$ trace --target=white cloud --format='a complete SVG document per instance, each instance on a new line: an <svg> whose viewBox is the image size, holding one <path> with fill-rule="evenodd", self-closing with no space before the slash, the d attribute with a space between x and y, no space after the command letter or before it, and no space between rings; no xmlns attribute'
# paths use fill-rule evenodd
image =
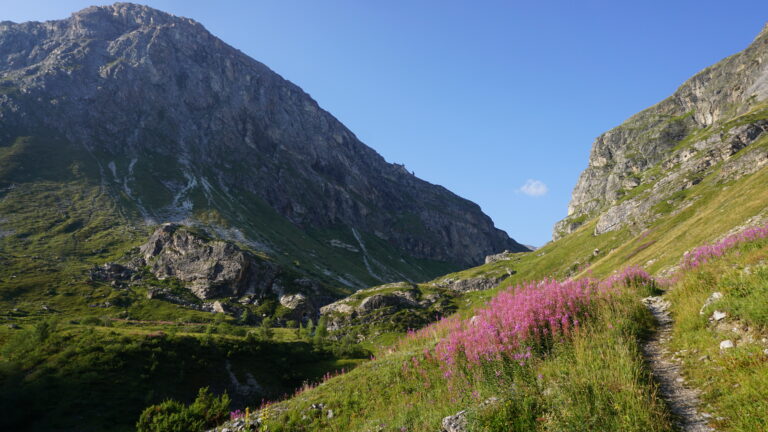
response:
<svg viewBox="0 0 768 432"><path fill-rule="evenodd" d="M521 192L529 196L536 197L545 195L548 191L548 187L542 181L532 179L528 179L525 183L520 189Z"/></svg>

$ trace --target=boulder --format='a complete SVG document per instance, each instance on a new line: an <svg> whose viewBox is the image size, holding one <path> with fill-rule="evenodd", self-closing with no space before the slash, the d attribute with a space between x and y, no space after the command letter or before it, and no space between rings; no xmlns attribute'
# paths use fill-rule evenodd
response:
<svg viewBox="0 0 768 432"><path fill-rule="evenodd" d="M508 250L503 251L503 252L496 254L486 256L484 262L486 264L488 264L504 260L508 260L512 258L514 253Z"/></svg>
<svg viewBox="0 0 768 432"><path fill-rule="evenodd" d="M120 264L109 262L99 266L93 267L90 271L90 280L108 282L122 281L131 279L134 274L134 270Z"/></svg>
<svg viewBox="0 0 768 432"><path fill-rule="evenodd" d="M387 294L375 294L364 299L357 308L357 311L362 314L386 307L393 307L397 309L410 308L416 308L420 307L419 303L416 301L414 293L410 291L397 291Z"/></svg>
<svg viewBox="0 0 768 432"><path fill-rule="evenodd" d="M725 312L717 311L716 309L712 315L710 319L710 320L715 321L720 321L726 317L726 313Z"/></svg>
<svg viewBox="0 0 768 432"><path fill-rule="evenodd" d="M351 315L355 312L355 308L350 303L350 298L346 298L336 302L326 305L320 308L320 313L324 315L331 314Z"/></svg>
<svg viewBox="0 0 768 432"><path fill-rule="evenodd" d="M281 305L291 310L290 319L302 320L306 318L313 318L317 316L318 310L306 295L299 293L295 294L282 295L279 299Z"/></svg>
<svg viewBox="0 0 768 432"><path fill-rule="evenodd" d="M725 350L730 349L735 347L733 341L729 340L725 340L721 342L720 342L719 346L721 350Z"/></svg>
<svg viewBox="0 0 768 432"><path fill-rule="evenodd" d="M704 315L705 311L706 308L717 301L723 298L723 294L720 292L714 292L707 298L705 302L702 306L700 310L700 315Z"/></svg>
<svg viewBox="0 0 768 432"><path fill-rule="evenodd" d="M217 297L231 297L257 293L261 294L270 293L280 270L276 265L256 257L229 242L209 239L203 233L199 233L177 224L167 223L155 230L148 242L140 247L140 253L154 275L160 279L174 277L186 283L193 293L202 300Z"/></svg>
<svg viewBox="0 0 768 432"><path fill-rule="evenodd" d="M447 279L437 282L438 286L457 292L464 293L490 289L496 287L506 276L499 276L490 278L483 277L479 277L463 279ZM513 271L507 274L514 274L514 271Z"/></svg>
<svg viewBox="0 0 768 432"><path fill-rule="evenodd" d="M468 432L468 423L465 409L463 410L457 413L457 414L443 418L441 424L441 432Z"/></svg>

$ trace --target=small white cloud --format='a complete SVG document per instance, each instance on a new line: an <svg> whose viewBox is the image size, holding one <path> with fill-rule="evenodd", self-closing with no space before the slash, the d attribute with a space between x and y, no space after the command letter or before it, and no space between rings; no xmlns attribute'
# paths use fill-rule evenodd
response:
<svg viewBox="0 0 768 432"><path fill-rule="evenodd" d="M536 197L545 195L548 191L548 187L542 181L532 179L528 179L525 183L520 189L521 192L529 196Z"/></svg>

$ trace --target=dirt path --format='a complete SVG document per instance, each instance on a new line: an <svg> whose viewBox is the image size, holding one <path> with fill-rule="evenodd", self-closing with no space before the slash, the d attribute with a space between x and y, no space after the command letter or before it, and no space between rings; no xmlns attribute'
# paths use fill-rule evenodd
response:
<svg viewBox="0 0 768 432"><path fill-rule="evenodd" d="M668 311L669 303L660 297L649 297L642 300L658 322L658 328L654 335L644 342L642 348L644 356L650 367L659 387L661 397L665 400L675 418L677 426L684 432L713 432L716 430L707 425L707 417L697 410L699 403L697 390L686 387L680 369L680 365L673 360L667 346L671 337L672 327L672 320Z"/></svg>

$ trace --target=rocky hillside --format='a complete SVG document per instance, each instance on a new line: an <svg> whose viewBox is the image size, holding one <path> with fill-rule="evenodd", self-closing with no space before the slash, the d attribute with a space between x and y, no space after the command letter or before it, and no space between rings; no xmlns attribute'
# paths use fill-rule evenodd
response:
<svg viewBox="0 0 768 432"><path fill-rule="evenodd" d="M755 172L768 162L768 154L765 150L744 152L765 140L768 122L768 25L748 48L702 71L687 81L669 98L633 116L624 123L598 137L593 145L588 166L582 173L575 187L568 209L568 217L555 225L554 239L572 232L588 220L599 216L594 234L600 234L629 226L638 232L656 220L661 213L670 211L684 200L685 191L718 169L721 182L731 181ZM744 153L750 154L743 157L735 157Z"/></svg>
<svg viewBox="0 0 768 432"><path fill-rule="evenodd" d="M388 163L294 84L213 36L196 22L137 5L121 3L110 6L88 8L58 22L0 23L0 199L16 207L0 206L0 240L13 241L15 235L35 236L22 219L44 192L60 197L64 186L78 189L74 196L98 196L100 205L111 212L97 228L91 226L95 198L59 203L65 211L44 224L49 230L66 222L62 230L85 241L104 234L104 230L128 230L145 242L150 227L167 221L204 226L211 233L262 254L340 292L396 280L424 280L453 269L481 263L484 256L503 250L526 250L496 227L477 205L414 176L400 165ZM94 249L115 253L114 245L104 244ZM75 209L88 216L72 219Z"/></svg>

